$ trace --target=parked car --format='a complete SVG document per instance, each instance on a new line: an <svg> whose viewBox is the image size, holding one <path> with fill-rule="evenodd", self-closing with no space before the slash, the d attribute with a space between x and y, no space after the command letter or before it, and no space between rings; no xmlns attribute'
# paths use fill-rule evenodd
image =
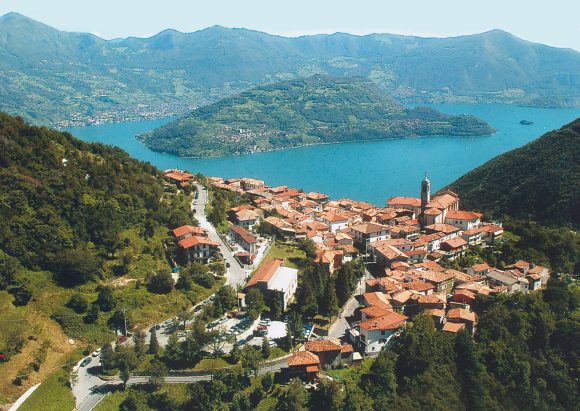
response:
<svg viewBox="0 0 580 411"><path fill-rule="evenodd" d="M99 349L95 351L91 354L92 357L96 357L100 355L101 350Z"/></svg>
<svg viewBox="0 0 580 411"><path fill-rule="evenodd" d="M91 363L92 359L91 357L88 357L84 359L80 364L81 367L85 367L89 364Z"/></svg>
<svg viewBox="0 0 580 411"><path fill-rule="evenodd" d="M125 343L123 342L127 341L127 337L123 335L119 337L118 340L121 343Z"/></svg>

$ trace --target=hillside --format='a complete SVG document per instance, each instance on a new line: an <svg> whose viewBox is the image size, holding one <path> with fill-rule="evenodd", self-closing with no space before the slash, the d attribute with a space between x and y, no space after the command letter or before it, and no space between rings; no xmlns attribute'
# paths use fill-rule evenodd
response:
<svg viewBox="0 0 580 411"><path fill-rule="evenodd" d="M128 38L107 41L90 34L62 32L18 14L10 13L0 18L0 109L25 116L37 123L69 125L94 121L111 121L179 114L261 84L320 74L336 76L359 76L371 79L400 101L413 104L431 102L496 102L543 106L580 106L580 53L528 42L498 30L474 35L440 39L383 34L356 36L343 33L287 38L244 29L228 29L217 26L191 33L166 30L150 38Z"/></svg>
<svg viewBox="0 0 580 411"><path fill-rule="evenodd" d="M196 287L190 294L173 289L169 294L157 294L147 291L147 279L152 273L170 269L162 246L170 228L191 222L188 198L164 190L160 171L150 165L134 160L121 150L98 144L86 144L68 134L28 125L20 119L0 113L0 312L0 353L8 360L0 362L0 406L15 399L29 386L44 379L64 364L72 353L76 355L89 346L94 347L115 338L115 330L124 325L121 307L126 308L128 327L144 326L155 319L166 318L211 291Z"/></svg>
<svg viewBox="0 0 580 411"><path fill-rule="evenodd" d="M459 194L464 208L481 210L499 216L506 214L516 218L530 219L545 223L580 227L580 118L558 130L547 133L536 140L520 148L502 154L463 176L447 187Z"/></svg>
<svg viewBox="0 0 580 411"><path fill-rule="evenodd" d="M189 114L141 137L149 148L182 156L201 157L225 155L236 155L315 144L435 135L485 135L494 131L487 123L472 116L450 116L428 108L406 109L392 99L371 80L360 78L338 78L317 75L304 79L293 80L260 86L195 110Z"/></svg>

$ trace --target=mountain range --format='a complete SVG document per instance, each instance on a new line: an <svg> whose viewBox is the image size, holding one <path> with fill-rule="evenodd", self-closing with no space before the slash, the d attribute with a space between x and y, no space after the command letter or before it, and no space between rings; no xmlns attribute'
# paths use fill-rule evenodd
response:
<svg viewBox="0 0 580 411"><path fill-rule="evenodd" d="M524 146L505 153L496 157L465 175L447 187L460 195L463 208L480 210L497 217L507 215L517 218L537 221L542 223L580 227L580 118L558 130L549 132Z"/></svg>
<svg viewBox="0 0 580 411"><path fill-rule="evenodd" d="M217 26L191 33L166 30L152 37L105 40L91 34L62 32L14 12L0 17L0 109L24 116L36 123L68 125L175 115L262 84L321 74L336 76L356 76L368 78L403 103L456 102L495 102L543 106L580 106L580 53L573 50L555 48L529 42L499 30L473 35L449 38L425 38L387 34L359 36L341 33L287 38L245 29L230 29Z"/></svg>
<svg viewBox="0 0 580 411"><path fill-rule="evenodd" d="M155 150L182 156L201 157L245 154L317 144L408 137L442 135L467 136L492 134L495 130L485 122L473 116L451 116L430 108L405 108L394 100L371 80L357 77L333 77L317 75L306 78L286 81L256 87L239 94L199 108L186 115L155 130L140 136L147 146Z"/></svg>

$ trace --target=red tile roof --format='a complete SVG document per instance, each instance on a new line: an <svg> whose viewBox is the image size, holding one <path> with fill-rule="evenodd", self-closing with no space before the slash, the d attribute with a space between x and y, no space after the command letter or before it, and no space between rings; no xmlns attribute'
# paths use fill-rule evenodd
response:
<svg viewBox="0 0 580 411"><path fill-rule="evenodd" d="M476 317L475 313L474 313L462 308L452 308L454 309L450 309L447 315L448 319L463 320L463 321L474 322L476 321Z"/></svg>
<svg viewBox="0 0 580 411"><path fill-rule="evenodd" d="M305 347L306 351L309 351L315 353L319 352L332 351L337 351L342 350L342 346L333 342L329 340L320 340L316 341L309 341L305 343Z"/></svg>
<svg viewBox="0 0 580 411"><path fill-rule="evenodd" d="M206 237L192 236L179 241L178 245L185 249L201 244L215 247L219 247L219 243L214 242L210 240L210 239Z"/></svg>
<svg viewBox="0 0 580 411"><path fill-rule="evenodd" d="M287 361L289 366L313 366L320 365L320 361L318 356L308 351L296 351L293 355L289 357Z"/></svg>
<svg viewBox="0 0 580 411"><path fill-rule="evenodd" d="M245 229L243 227L234 225L230 227L230 231L231 231L239 235L243 240L249 244L253 244L257 243L257 239Z"/></svg>
<svg viewBox="0 0 580 411"><path fill-rule="evenodd" d="M449 210L446 215L445 219L466 220L472 220L480 218L484 215L483 214L474 212L458 210Z"/></svg>
<svg viewBox="0 0 580 411"><path fill-rule="evenodd" d="M458 323L446 322L443 327L442 330L446 332L449 332L456 333L463 329L465 329L465 324L463 323Z"/></svg>
<svg viewBox="0 0 580 411"><path fill-rule="evenodd" d="M282 267L284 261L281 259L276 259L268 261L261 264L259 267L247 283L245 289L256 285L260 282L269 282L280 267Z"/></svg>
<svg viewBox="0 0 580 411"><path fill-rule="evenodd" d="M387 199L387 204L391 206L396 205L403 205L416 207L420 207L421 205L421 199L413 197L396 196L388 200Z"/></svg>
<svg viewBox="0 0 580 411"><path fill-rule="evenodd" d="M384 316L369 320L359 323L359 328L367 330L392 330L400 328L403 326L408 318L407 316L393 312L385 315Z"/></svg>
<svg viewBox="0 0 580 411"><path fill-rule="evenodd" d="M205 228L192 226L190 225L184 225L172 230L174 236L176 237L180 237L189 233L193 234L204 235L208 232Z"/></svg>

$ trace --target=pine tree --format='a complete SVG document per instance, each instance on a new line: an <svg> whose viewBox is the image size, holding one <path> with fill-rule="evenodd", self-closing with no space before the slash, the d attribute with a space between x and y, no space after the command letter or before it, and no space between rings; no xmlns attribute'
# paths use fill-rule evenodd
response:
<svg viewBox="0 0 580 411"><path fill-rule="evenodd" d="M159 345L156 333L156 329L154 325L151 329L150 333L150 337L148 350L149 354L157 355L159 351Z"/></svg>
<svg viewBox="0 0 580 411"><path fill-rule="evenodd" d="M331 318L337 315L339 312L338 300L336 295L334 279L330 278L327 281L323 297L321 303L321 310L322 314Z"/></svg>
<svg viewBox="0 0 580 411"><path fill-rule="evenodd" d="M261 349L262 355L264 359L268 359L270 355L271 351L269 343L269 340L265 337L264 336Z"/></svg>

